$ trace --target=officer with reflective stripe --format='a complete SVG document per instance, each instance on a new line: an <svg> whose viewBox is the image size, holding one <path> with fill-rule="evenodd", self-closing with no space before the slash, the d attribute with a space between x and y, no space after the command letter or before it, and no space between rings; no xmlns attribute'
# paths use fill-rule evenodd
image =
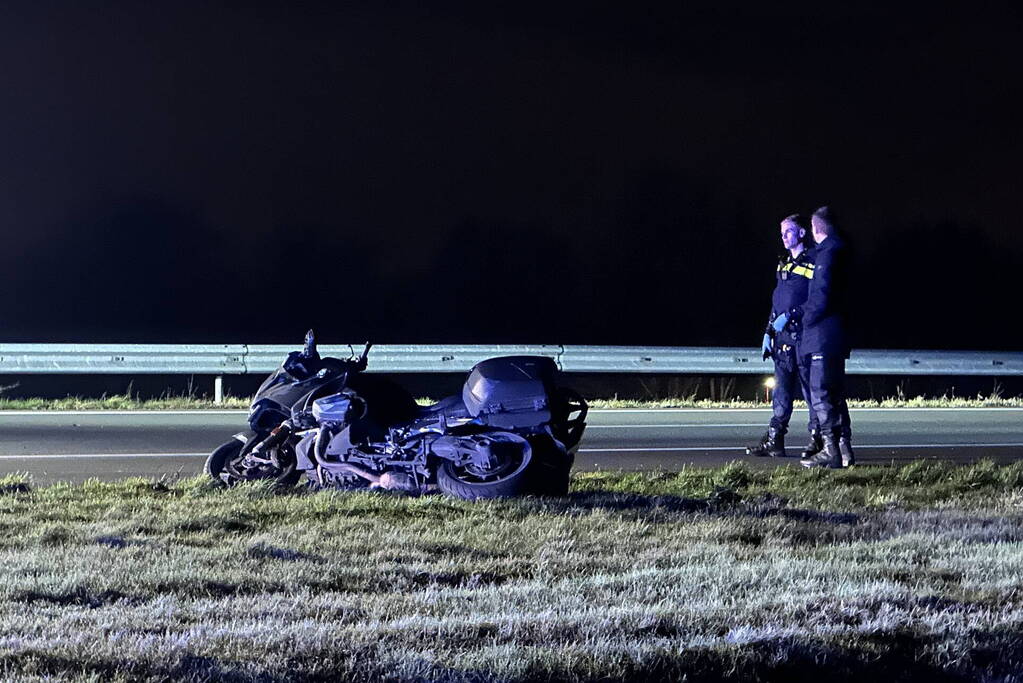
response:
<svg viewBox="0 0 1023 683"><path fill-rule="evenodd" d="M797 352L800 330L797 324L785 325L776 331L773 324L779 316L804 303L807 298L815 267L814 249L804 245L808 227L804 218L796 214L784 218L780 224L782 244L788 252L780 261L776 270L776 285L772 295L772 308L762 346L765 359L771 357L774 361L774 376L773 413L768 430L758 444L746 449L747 454L757 456L786 457L784 438L788 428L798 387L809 406L810 365ZM810 411L809 427L811 442L803 452L804 457L815 455L822 447L815 413Z"/></svg>
<svg viewBox="0 0 1023 683"><path fill-rule="evenodd" d="M850 285L849 258L846 246L837 234L833 213L828 207L821 207L811 216L812 234L817 245L814 274L805 303L793 307L787 315L783 314L774 322L774 329L794 324L802 325L803 333L798 343L800 354L810 358L810 402L819 422L824 447L821 452L802 461L803 466L835 468L852 465L855 461L851 445L851 426L845 392L845 362L849 355L849 346L845 327L848 311L848 289Z"/></svg>

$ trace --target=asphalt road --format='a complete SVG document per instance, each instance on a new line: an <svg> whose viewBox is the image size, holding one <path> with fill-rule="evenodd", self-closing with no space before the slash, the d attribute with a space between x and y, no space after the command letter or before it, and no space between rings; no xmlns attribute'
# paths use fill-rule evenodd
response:
<svg viewBox="0 0 1023 683"><path fill-rule="evenodd" d="M106 481L131 476L191 475L200 472L206 454L245 426L243 411L138 412L42 412L0 411L0 473L29 472L37 484L98 478ZM674 470L684 466L718 465L740 458L762 466L797 465L797 459L748 458L743 447L759 438L770 415L767 409L689 410L621 410L592 412L576 463L576 469ZM1023 409L863 409L852 411L855 447L859 463L883 464L931 457L966 462L988 457L1003 462L1023 458ZM790 449L795 456L807 440L800 424L790 436Z"/></svg>

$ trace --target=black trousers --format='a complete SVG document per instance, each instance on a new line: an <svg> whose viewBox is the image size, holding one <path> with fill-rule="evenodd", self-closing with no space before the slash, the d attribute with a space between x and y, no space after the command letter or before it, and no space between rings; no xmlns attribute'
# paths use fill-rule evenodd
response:
<svg viewBox="0 0 1023 683"><path fill-rule="evenodd" d="M769 425L781 435L786 434L793 409L793 402L798 395L802 395L809 407L811 402L809 357L799 357L793 345L783 345L775 350L774 357L775 370L774 374L775 384L772 403L773 414ZM808 431L816 431L818 424L817 416L811 408L809 417Z"/></svg>
<svg viewBox="0 0 1023 683"><path fill-rule="evenodd" d="M809 356L811 405L823 433L828 433L847 438L851 437L851 425L845 391L845 357L841 354L815 353Z"/></svg>

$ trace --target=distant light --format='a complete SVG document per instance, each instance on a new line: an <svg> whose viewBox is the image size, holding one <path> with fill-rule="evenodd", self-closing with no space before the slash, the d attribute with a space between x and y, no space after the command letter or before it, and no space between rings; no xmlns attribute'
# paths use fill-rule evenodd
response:
<svg viewBox="0 0 1023 683"><path fill-rule="evenodd" d="M763 384L766 388L774 390L776 384L774 376L766 378Z"/></svg>

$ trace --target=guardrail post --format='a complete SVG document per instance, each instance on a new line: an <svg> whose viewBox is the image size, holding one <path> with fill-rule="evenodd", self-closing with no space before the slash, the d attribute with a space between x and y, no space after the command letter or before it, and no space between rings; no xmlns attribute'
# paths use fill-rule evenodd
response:
<svg viewBox="0 0 1023 683"><path fill-rule="evenodd" d="M214 383L214 404L222 404L224 399L223 392L223 375L216 375Z"/></svg>

